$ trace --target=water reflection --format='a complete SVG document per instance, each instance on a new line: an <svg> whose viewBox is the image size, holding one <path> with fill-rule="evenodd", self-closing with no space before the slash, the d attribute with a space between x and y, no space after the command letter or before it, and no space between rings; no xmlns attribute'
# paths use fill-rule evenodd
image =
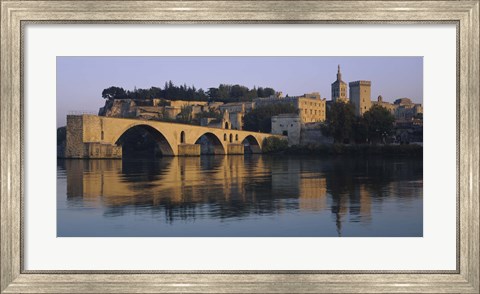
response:
<svg viewBox="0 0 480 294"><path fill-rule="evenodd" d="M66 195L58 195L59 236L83 236L88 235L123 236L132 235L159 236L320 236L422 236L422 160L394 159L350 159L340 158L332 159L305 157L269 157L268 156L240 156L169 157L154 161L128 160L66 160L58 162L58 186L66 185ZM78 228L81 218L98 220L101 224L98 229ZM138 230L130 234L126 227Z"/></svg>

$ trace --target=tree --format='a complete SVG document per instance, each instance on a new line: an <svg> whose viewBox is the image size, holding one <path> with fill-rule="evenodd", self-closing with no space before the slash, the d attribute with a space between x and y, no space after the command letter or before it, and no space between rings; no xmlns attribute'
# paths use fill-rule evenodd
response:
<svg viewBox="0 0 480 294"><path fill-rule="evenodd" d="M343 143L349 140L353 134L354 126L355 119L354 108L353 104L349 103L339 102L334 102L331 106L327 114L327 120L325 130L327 134L333 137L336 143Z"/></svg>
<svg viewBox="0 0 480 294"><path fill-rule="evenodd" d="M244 130L251 131L269 133L271 132L271 117L277 115L287 113L297 113L297 111L293 104L289 103L280 103L278 104L274 104L262 106L257 107L248 113L244 117Z"/></svg>
<svg viewBox="0 0 480 294"><path fill-rule="evenodd" d="M233 102L240 102L253 101L253 99L260 97L267 97L273 95L275 92L275 90L271 88L263 88L261 87L257 88L254 85L253 89L237 84L233 85L224 84L220 84L218 88L211 87L207 92L210 101L218 101L226 103Z"/></svg>
<svg viewBox="0 0 480 294"><path fill-rule="evenodd" d="M288 141L284 139L281 139L277 137L271 137L269 138L265 138L262 145L262 152L265 153L271 153L280 152L286 150L288 147Z"/></svg>
<svg viewBox="0 0 480 294"><path fill-rule="evenodd" d="M102 97L106 99L123 99L150 100L156 98L164 98L170 100L204 101L236 102L252 101L254 99L258 97L263 97L258 95L259 92L256 87L250 90L249 88L238 84L234 85L220 84L218 88L212 87L206 92L202 89L198 89L194 86L188 86L185 84L177 86L171 81L165 82L164 89L157 87L151 87L147 89L143 89L135 87L133 91L125 90L122 88L113 86L103 90ZM274 92L273 88L262 88L260 92L263 95Z"/></svg>
<svg viewBox="0 0 480 294"><path fill-rule="evenodd" d="M367 137L369 141L374 143L381 142L385 143L385 138L392 133L394 123L395 119L393 115L385 108L379 105L373 105L368 111L363 114L363 119L367 127Z"/></svg>
<svg viewBox="0 0 480 294"><path fill-rule="evenodd" d="M257 97L262 97L260 98L265 97L266 97L265 94L264 89L263 87L259 87L257 90Z"/></svg>
<svg viewBox="0 0 480 294"><path fill-rule="evenodd" d="M210 100L214 101L219 100L220 95L219 94L219 89L214 87L208 89L207 94L208 95Z"/></svg>
<svg viewBox="0 0 480 294"><path fill-rule="evenodd" d="M66 141L66 127L65 126L57 128L57 146L60 145Z"/></svg>
<svg viewBox="0 0 480 294"><path fill-rule="evenodd" d="M368 139L368 127L363 117L358 117L360 118L357 118L354 124L354 132L353 130L355 142L358 143L362 144L363 143L367 143Z"/></svg>
<svg viewBox="0 0 480 294"><path fill-rule="evenodd" d="M262 97L269 97L273 95L275 95L275 90L272 88L268 88L268 87L264 89L264 96Z"/></svg>
<svg viewBox="0 0 480 294"><path fill-rule="evenodd" d="M103 90L102 93L102 97L109 100L112 99L123 99L127 98L127 94L125 90L124 89L119 87L112 86L108 88Z"/></svg>

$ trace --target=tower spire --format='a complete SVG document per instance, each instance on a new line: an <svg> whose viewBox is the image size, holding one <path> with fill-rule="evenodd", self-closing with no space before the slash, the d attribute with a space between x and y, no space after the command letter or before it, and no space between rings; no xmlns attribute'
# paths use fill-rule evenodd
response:
<svg viewBox="0 0 480 294"><path fill-rule="evenodd" d="M342 80L341 76L340 65L338 65L337 80L340 81Z"/></svg>

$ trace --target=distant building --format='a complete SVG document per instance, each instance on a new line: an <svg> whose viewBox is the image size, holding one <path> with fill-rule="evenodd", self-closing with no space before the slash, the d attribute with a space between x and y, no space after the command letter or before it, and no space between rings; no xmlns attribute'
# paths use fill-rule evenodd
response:
<svg viewBox="0 0 480 294"><path fill-rule="evenodd" d="M153 99L114 99L106 101L105 107L100 108L99 113L100 116L135 118L148 120L175 119L182 110L190 110L190 114L193 118L197 114L204 111L208 111L209 107L208 102L202 101L193 101L171 100L157 98Z"/></svg>
<svg viewBox="0 0 480 294"><path fill-rule="evenodd" d="M372 105L377 105L381 106L385 108L393 115L395 114L395 111L396 107L394 104L387 102L383 101L383 98L380 94L377 99L377 101L371 101Z"/></svg>
<svg viewBox="0 0 480 294"><path fill-rule="evenodd" d="M217 107L222 111L227 110L231 113L236 112L241 112L245 113L250 111L255 108L254 107L255 103L253 102L234 102L230 103L226 103Z"/></svg>
<svg viewBox="0 0 480 294"><path fill-rule="evenodd" d="M371 81L355 81L349 83L350 91L350 101L354 104L355 108L355 113L357 116L361 116L370 109L371 105Z"/></svg>
<svg viewBox="0 0 480 294"><path fill-rule="evenodd" d="M202 118L200 122L201 126L211 127L213 128L232 129L232 123L230 120L230 115L227 109L224 111L221 119L209 118Z"/></svg>
<svg viewBox="0 0 480 294"><path fill-rule="evenodd" d="M418 114L423 114L423 108L422 104L416 104L412 102L409 98L401 98L396 100L395 100L393 104L394 104L396 108L394 114L397 121L410 121L414 119L417 115Z"/></svg>
<svg viewBox="0 0 480 294"><path fill-rule="evenodd" d="M232 129L241 130L243 129L243 117L254 108L255 103L253 102L231 102L233 103L228 103L221 105L218 106L218 109L222 112L227 111L229 114Z"/></svg>
<svg viewBox="0 0 480 294"><path fill-rule="evenodd" d="M348 102L347 93L347 83L342 80L342 78L340 70L340 65L338 65L337 80L331 84L331 93L332 101L335 102L339 101L344 102Z"/></svg>
<svg viewBox="0 0 480 294"><path fill-rule="evenodd" d="M292 104L298 112L299 117L302 124L308 123L321 122L325 121L326 117L326 100L321 98L320 93L315 92L313 93L309 93L302 96L286 97L281 97L273 96L266 98L258 98L254 100L256 107L263 105L269 105L277 103L281 103Z"/></svg>
<svg viewBox="0 0 480 294"><path fill-rule="evenodd" d="M288 141L289 145L297 145L300 143L301 127L302 123L300 118L298 114L280 114L271 118L271 133L281 135L288 136Z"/></svg>
<svg viewBox="0 0 480 294"><path fill-rule="evenodd" d="M422 104L413 103L410 98L401 98L397 99L392 103L387 102L383 101L383 96L379 95L377 101L372 101L372 105L379 105L387 109L395 117L395 121L399 124L413 124L420 125L422 120L418 119L418 115L423 113L423 108Z"/></svg>

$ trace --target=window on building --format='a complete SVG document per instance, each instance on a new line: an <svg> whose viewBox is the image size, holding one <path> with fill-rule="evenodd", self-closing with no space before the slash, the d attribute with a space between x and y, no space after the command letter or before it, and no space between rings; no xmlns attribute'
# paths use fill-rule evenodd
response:
<svg viewBox="0 0 480 294"><path fill-rule="evenodd" d="M284 130L282 133L282 135L287 136L288 136L288 131Z"/></svg>

